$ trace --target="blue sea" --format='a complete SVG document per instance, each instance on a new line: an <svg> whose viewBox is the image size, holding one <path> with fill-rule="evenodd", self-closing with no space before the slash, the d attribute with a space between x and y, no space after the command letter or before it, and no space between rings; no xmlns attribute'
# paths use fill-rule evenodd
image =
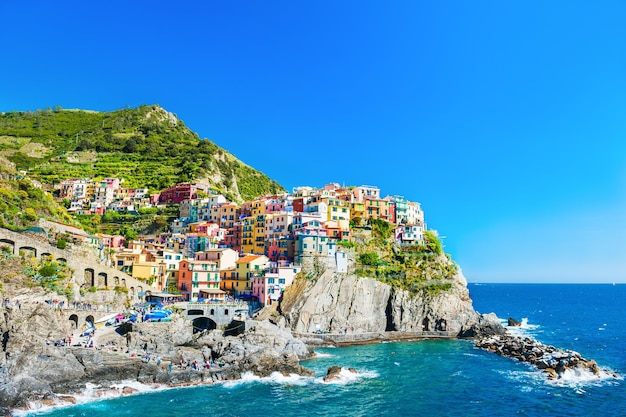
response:
<svg viewBox="0 0 626 417"><path fill-rule="evenodd" d="M252 377L234 383L146 392L141 394L34 413L27 415L110 417L120 416L179 417L214 416L459 416L626 416L626 389L625 380L572 377L564 381L548 382L540 372L525 364L474 348L470 341L423 340L414 342L387 343L339 348L319 348L317 358L303 362L318 375L312 378L278 376L262 380ZM476 309L482 313L494 312L502 319L512 317L525 323L519 331L545 343L580 352L586 359L594 359L602 366L626 377L626 329L623 309L626 304L626 285L469 284L470 292ZM331 365L355 368L357 375L344 370L340 381L332 384L322 383L322 377Z"/></svg>

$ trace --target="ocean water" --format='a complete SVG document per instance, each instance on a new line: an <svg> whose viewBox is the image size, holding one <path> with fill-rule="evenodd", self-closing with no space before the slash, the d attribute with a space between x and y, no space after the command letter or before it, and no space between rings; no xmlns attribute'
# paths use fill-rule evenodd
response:
<svg viewBox="0 0 626 417"><path fill-rule="evenodd" d="M601 379L588 375L575 375L562 381L548 382L540 372L525 364L474 348L470 341L422 341L317 349L318 357L303 363L317 373L311 378L274 376L263 380L250 376L241 381L209 386L151 391L131 396L92 402L64 408L18 414L23 415L111 417L118 416L177 417L212 416L548 416L626 416L626 381L619 379ZM623 309L626 301L626 285L470 284L470 292L476 309L481 313L495 312L502 320L512 316L525 324L516 330L546 343L574 350L623 376L626 376L626 332ZM344 369L339 383L323 383L322 377L331 365L355 368L358 373L354 374Z"/></svg>

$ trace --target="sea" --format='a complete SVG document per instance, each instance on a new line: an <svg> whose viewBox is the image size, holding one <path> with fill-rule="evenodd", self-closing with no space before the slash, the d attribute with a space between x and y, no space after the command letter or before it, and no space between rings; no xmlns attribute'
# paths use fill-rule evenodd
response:
<svg viewBox="0 0 626 417"><path fill-rule="evenodd" d="M596 360L600 366L617 373L618 378L599 378L591 374L573 374L564 379L551 381L540 371L526 364L475 348L470 340L426 340L316 349L316 358L302 362L316 373L314 377L284 376L278 374L262 379L249 375L240 381L184 388L164 389L144 388L139 394L95 401L87 395L79 398L79 404L62 408L42 408L28 412L20 411L16 415L113 417L122 416L171 417L221 416L575 416L626 416L626 332L624 308L626 304L626 285L597 284L468 284L476 311L483 313L495 312L504 322L509 316L523 323L511 331L530 336L544 343L579 352L586 358ZM341 379L331 383L322 382L327 369L332 365L342 366Z"/></svg>

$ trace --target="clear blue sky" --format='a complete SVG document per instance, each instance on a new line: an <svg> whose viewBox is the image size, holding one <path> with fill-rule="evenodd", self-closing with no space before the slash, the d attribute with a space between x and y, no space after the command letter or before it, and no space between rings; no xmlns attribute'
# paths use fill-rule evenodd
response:
<svg viewBox="0 0 626 417"><path fill-rule="evenodd" d="M56 106L106 111L143 104L159 104L178 115L188 126L289 188L298 185L321 186L329 182L378 185L385 194L398 194L422 203L428 225L444 236L444 244L472 282L626 282L626 4L622 1L339 1L305 2L283 1L153 1L61 2L4 0L0 2L1 23L0 111L39 109Z"/></svg>

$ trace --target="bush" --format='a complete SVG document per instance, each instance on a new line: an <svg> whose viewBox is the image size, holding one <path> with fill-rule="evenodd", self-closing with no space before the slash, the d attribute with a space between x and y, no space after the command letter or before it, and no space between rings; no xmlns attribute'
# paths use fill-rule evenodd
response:
<svg viewBox="0 0 626 417"><path fill-rule="evenodd" d="M380 262L379 256L377 253L373 252L368 252L361 254L359 257L359 262L364 265L373 266L377 266Z"/></svg>

